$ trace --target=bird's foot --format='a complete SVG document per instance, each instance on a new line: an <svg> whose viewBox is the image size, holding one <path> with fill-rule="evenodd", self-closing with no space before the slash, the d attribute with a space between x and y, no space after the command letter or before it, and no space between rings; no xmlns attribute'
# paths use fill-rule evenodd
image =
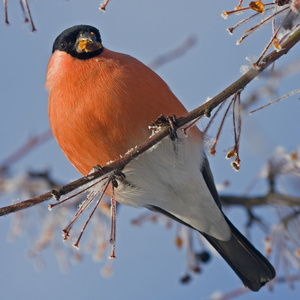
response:
<svg viewBox="0 0 300 300"><path fill-rule="evenodd" d="M112 186L113 184L114 188L117 188L118 186L118 181L123 183L127 183L125 174L120 171L122 170L115 170L113 173L113 174L111 177Z"/></svg>
<svg viewBox="0 0 300 300"><path fill-rule="evenodd" d="M95 173L95 172L103 170L102 169L102 168L98 163L95 167L94 165L93 167L89 174Z"/></svg>
<svg viewBox="0 0 300 300"><path fill-rule="evenodd" d="M169 127L170 137L172 141L175 141L177 139L178 139L177 131L178 127L177 123L177 119L175 115L166 117L164 115L160 115L156 120L149 125L149 128L154 130L160 127L170 126Z"/></svg>

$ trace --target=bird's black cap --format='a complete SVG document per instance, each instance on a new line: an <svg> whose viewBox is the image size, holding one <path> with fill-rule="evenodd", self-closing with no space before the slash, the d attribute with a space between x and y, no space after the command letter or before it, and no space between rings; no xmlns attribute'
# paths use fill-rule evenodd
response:
<svg viewBox="0 0 300 300"><path fill-rule="evenodd" d="M96 56L100 54L103 50L101 38L99 30L92 26L86 25L76 25L65 30L57 37L53 45L52 53L56 51L56 50L65 52L76 58L83 60L91 58Z"/></svg>

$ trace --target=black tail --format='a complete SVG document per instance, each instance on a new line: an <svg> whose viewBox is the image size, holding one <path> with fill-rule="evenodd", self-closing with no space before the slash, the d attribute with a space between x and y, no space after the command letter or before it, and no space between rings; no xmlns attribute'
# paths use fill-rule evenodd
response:
<svg viewBox="0 0 300 300"><path fill-rule="evenodd" d="M258 291L263 285L275 277L275 271L273 267L265 257L239 232L229 220L225 217L228 224L231 230L232 235L230 241L222 241L201 232L201 233L221 255L248 288L254 291Z"/></svg>
<svg viewBox="0 0 300 300"><path fill-rule="evenodd" d="M205 233L200 232L222 256L246 286L253 291L257 291L266 283L275 277L276 273L273 267L265 257L238 231L225 215L224 216L231 230L231 238L227 241L221 241ZM147 208L153 211L162 213L175 220L192 228L191 226L164 210L155 206L148 206Z"/></svg>

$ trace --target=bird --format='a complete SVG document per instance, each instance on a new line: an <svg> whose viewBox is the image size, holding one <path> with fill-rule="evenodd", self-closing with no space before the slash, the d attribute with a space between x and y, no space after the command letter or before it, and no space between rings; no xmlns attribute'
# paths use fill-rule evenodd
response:
<svg viewBox="0 0 300 300"><path fill-rule="evenodd" d="M89 25L75 25L65 30L55 39L47 69L45 86L48 91L48 113L51 129L61 149L69 160L82 175L88 175L95 166L103 166L112 161L118 160L121 156L148 139L151 134L148 126L160 116L182 116L188 112L162 78L140 61L129 55L112 51L103 46L99 30ZM275 277L275 270L270 263L238 230L223 213L211 170L205 152L204 135L197 126L193 126L186 132L177 129L175 138L166 137L125 166L122 178L116 178L115 198L119 203L131 206L147 208L165 215L201 233L225 260L241 280L246 287L257 292L263 285Z"/></svg>

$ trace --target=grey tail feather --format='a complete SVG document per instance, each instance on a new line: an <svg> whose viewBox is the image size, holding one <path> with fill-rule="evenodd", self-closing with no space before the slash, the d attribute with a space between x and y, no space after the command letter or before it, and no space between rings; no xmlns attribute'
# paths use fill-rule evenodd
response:
<svg viewBox="0 0 300 300"><path fill-rule="evenodd" d="M201 232L201 233L222 256L246 286L253 291L257 291L266 283L275 277L276 273L273 267L265 257L240 233L228 219L224 216L231 230L231 239L227 241L222 241Z"/></svg>

